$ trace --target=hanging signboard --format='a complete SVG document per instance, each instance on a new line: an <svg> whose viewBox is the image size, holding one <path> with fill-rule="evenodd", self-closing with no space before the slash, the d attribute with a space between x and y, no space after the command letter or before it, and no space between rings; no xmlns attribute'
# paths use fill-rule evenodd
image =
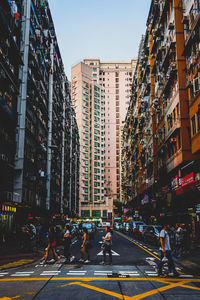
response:
<svg viewBox="0 0 200 300"><path fill-rule="evenodd" d="M172 190L176 190L179 186L179 177L177 174L173 179L172 177L171 184L171 188Z"/></svg>

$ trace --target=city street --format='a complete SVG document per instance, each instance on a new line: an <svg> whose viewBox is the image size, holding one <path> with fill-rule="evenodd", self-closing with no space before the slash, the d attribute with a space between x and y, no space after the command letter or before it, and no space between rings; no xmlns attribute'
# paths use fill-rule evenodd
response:
<svg viewBox="0 0 200 300"><path fill-rule="evenodd" d="M1 299L102 299L141 299L145 298L152 299L199 299L200 295L200 278L191 274L187 274L183 268L177 265L177 270L180 274L178 278L166 277L158 277L155 268L159 255L158 251L121 233L114 232L113 237L113 265L98 265L102 259L100 242L105 230L102 229L97 231L95 238L92 242L91 255L91 263L87 265L79 263L80 255L80 242L74 239L72 243L72 254L76 257L74 262L70 264L64 264L61 259L61 263L48 264L44 266L40 265L40 261L33 264L17 268L9 269L2 269L0 272L0 281Z"/></svg>

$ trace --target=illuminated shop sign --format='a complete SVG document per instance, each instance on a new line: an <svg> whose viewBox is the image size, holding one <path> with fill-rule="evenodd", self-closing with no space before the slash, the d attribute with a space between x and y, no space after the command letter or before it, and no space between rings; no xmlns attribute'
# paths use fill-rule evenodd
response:
<svg viewBox="0 0 200 300"><path fill-rule="evenodd" d="M181 187L185 186L193 182L194 182L194 173L192 172L189 174L188 174L185 176L181 178L178 175L174 177L171 181L171 186L172 190L176 190Z"/></svg>
<svg viewBox="0 0 200 300"><path fill-rule="evenodd" d="M185 186L193 182L194 182L194 173L192 172L189 174L188 174L182 178L181 179L181 186Z"/></svg>
<svg viewBox="0 0 200 300"><path fill-rule="evenodd" d="M2 212L10 212L15 213L16 211L16 207L8 206L10 205L4 205L3 203L2 207L1 211L2 209Z"/></svg>
<svg viewBox="0 0 200 300"><path fill-rule="evenodd" d="M179 176L177 175L173 178L172 178L171 182L171 186L172 190L176 190L179 186Z"/></svg>

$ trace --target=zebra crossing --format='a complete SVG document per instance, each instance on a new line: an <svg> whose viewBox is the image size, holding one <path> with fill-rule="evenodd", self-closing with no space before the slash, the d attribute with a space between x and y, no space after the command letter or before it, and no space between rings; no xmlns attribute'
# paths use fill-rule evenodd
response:
<svg viewBox="0 0 200 300"><path fill-rule="evenodd" d="M42 266L41 267L31 271L26 271L4 272L0 272L0 278L7 277L17 278L34 277L51 277L55 276L64 277L128 277L132 278L137 277L157 277L158 275L157 270L154 268L150 268L150 266L146 269L133 268L125 269L118 268L107 270L103 268L99 269L98 266L96 269L93 265L93 269L69 269L65 268L61 270L58 269L56 270L52 268L44 270ZM179 277L184 278L190 278L194 277L193 275L185 274L184 275L180 275Z"/></svg>

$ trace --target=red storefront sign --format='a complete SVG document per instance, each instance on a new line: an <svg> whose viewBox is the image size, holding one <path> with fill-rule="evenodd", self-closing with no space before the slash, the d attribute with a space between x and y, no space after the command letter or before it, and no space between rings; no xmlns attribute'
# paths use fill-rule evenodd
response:
<svg viewBox="0 0 200 300"><path fill-rule="evenodd" d="M188 174L182 178L181 179L181 186L185 186L193 182L194 182L194 173L192 172L189 174Z"/></svg>

